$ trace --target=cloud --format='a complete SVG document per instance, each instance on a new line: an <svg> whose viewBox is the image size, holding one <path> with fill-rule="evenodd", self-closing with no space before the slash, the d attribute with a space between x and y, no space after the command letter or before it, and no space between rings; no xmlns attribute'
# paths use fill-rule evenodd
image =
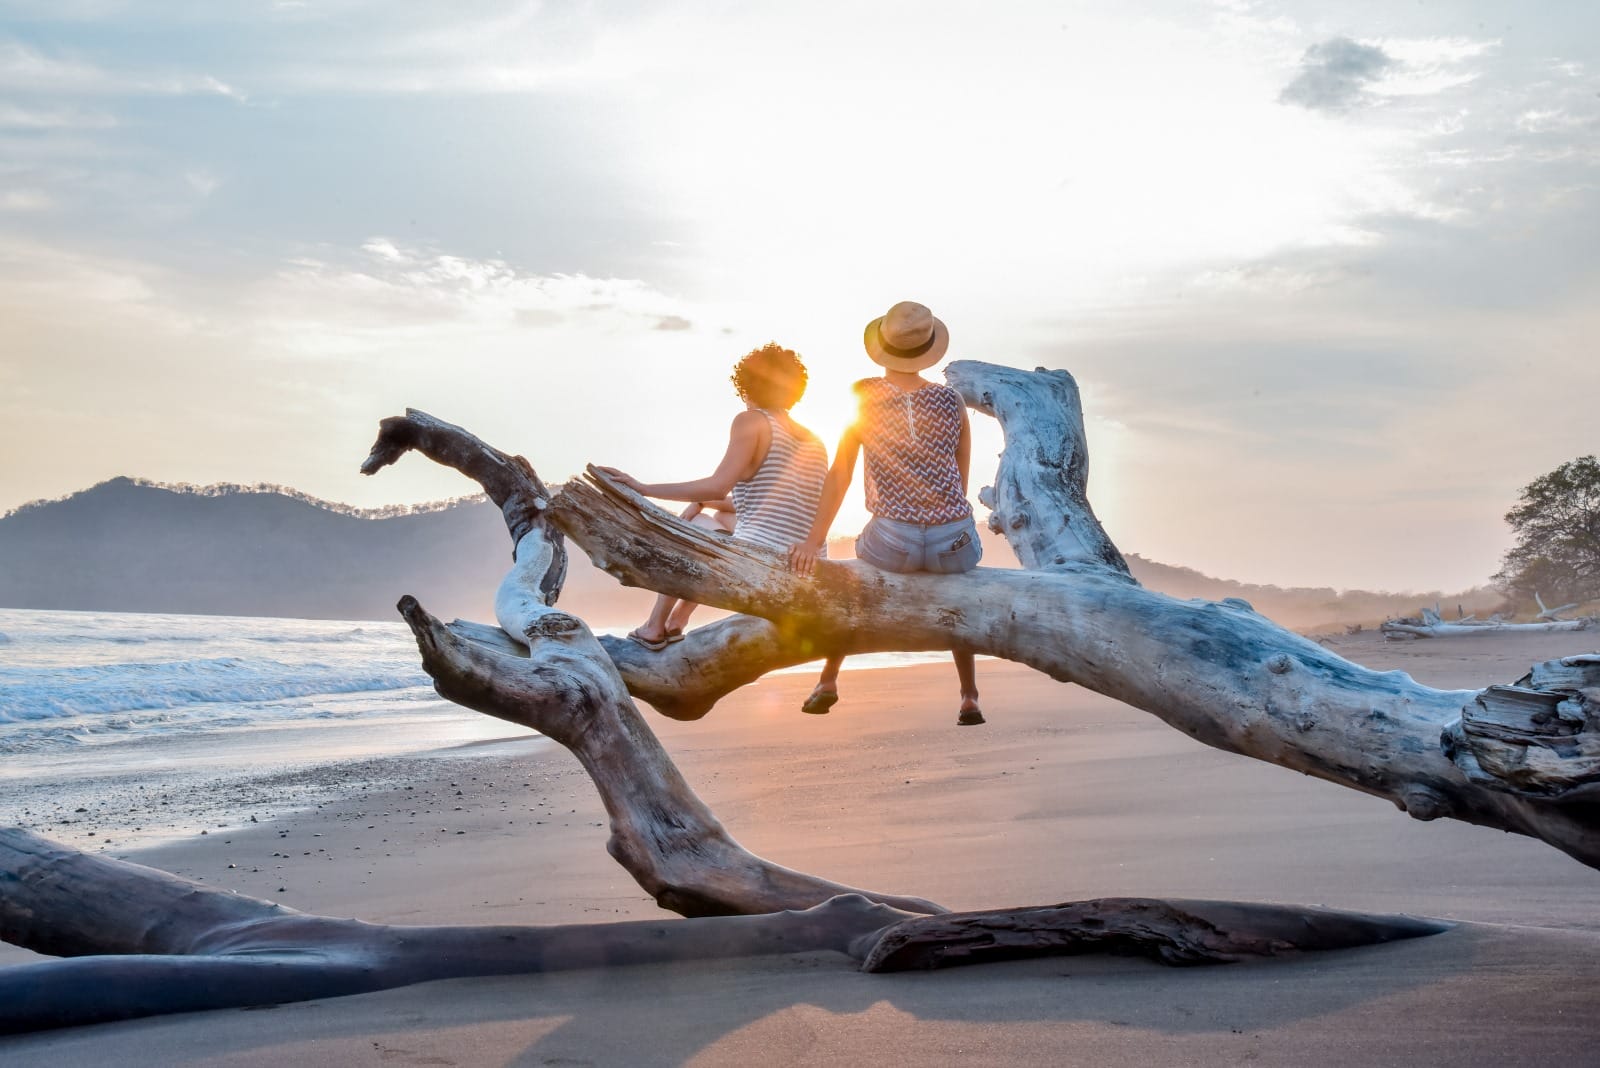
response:
<svg viewBox="0 0 1600 1068"><path fill-rule="evenodd" d="M547 308L517 308L514 313L513 322L518 328L536 329L557 326L566 321L566 317L559 311Z"/></svg>
<svg viewBox="0 0 1600 1068"><path fill-rule="evenodd" d="M1518 116L1515 124L1519 131L1531 134L1576 132L1583 129L1600 127L1600 120L1593 115L1576 114L1561 108L1532 108Z"/></svg>
<svg viewBox="0 0 1600 1068"><path fill-rule="evenodd" d="M0 228L0 320L6 327L0 363L0 508L130 470L173 481L225 481L227 475L306 486L330 499L425 500L460 493L459 475L420 464L395 473L395 483L368 486L341 457L365 453L374 419L419 403L492 439L534 448L541 470L558 477L592 459L646 463L645 476L683 475L722 454L727 424L711 419L661 435L659 412L702 409L707 389L726 383L725 354L699 343L695 334L652 329L670 316L703 321L712 313L634 279L534 273L512 262L457 255L399 240L373 239L367 251L330 245L265 277L224 285L212 274L9 237ZM292 428L308 431L281 450L238 451L239 438L254 440ZM7 441L51 441L48 451L7 448ZM738 405L725 384L719 394L731 418ZM143 442L130 452L127 434Z"/></svg>
<svg viewBox="0 0 1600 1068"><path fill-rule="evenodd" d="M204 75L196 82L182 82L178 92L194 91L219 95L240 103L248 103L249 97L242 91L210 75Z"/></svg>
<svg viewBox="0 0 1600 1068"><path fill-rule="evenodd" d="M88 129L101 129L116 126L115 117L103 112L95 112L72 108L53 107L42 109L26 107L9 102L0 101L0 128L25 130Z"/></svg>
<svg viewBox="0 0 1600 1068"><path fill-rule="evenodd" d="M243 104L249 99L244 92L208 74L140 73L110 69L73 57L49 55L15 40L0 40L0 89L36 94L43 93L93 95L219 95Z"/></svg>
<svg viewBox="0 0 1600 1068"><path fill-rule="evenodd" d="M45 210L53 206L54 202L47 194L36 190L19 189L0 191L0 211L13 212L32 212Z"/></svg>
<svg viewBox="0 0 1600 1068"><path fill-rule="evenodd" d="M1279 101L1315 110L1341 111L1359 103L1367 96L1366 88L1395 67L1397 61L1379 47L1363 44L1346 37L1336 37L1311 46L1302 57L1299 74L1280 92Z"/></svg>
<svg viewBox="0 0 1600 1068"><path fill-rule="evenodd" d="M220 187L222 181L207 170L192 170L184 173L184 180L201 198L208 197Z"/></svg>
<svg viewBox="0 0 1600 1068"><path fill-rule="evenodd" d="M503 260L472 258L404 245L382 236L366 240L357 255L334 250L314 258L301 258L271 279L257 297L274 325L292 335L304 336L348 328L379 335L433 326L446 331L470 328L494 331L567 325L602 332L679 331L693 327L679 302L639 279L598 278L580 274L538 274L526 272Z"/></svg>
<svg viewBox="0 0 1600 1068"><path fill-rule="evenodd" d="M17 41L0 41L0 87L36 92L82 92L107 88L110 82L108 75L98 67L79 61L48 56Z"/></svg>

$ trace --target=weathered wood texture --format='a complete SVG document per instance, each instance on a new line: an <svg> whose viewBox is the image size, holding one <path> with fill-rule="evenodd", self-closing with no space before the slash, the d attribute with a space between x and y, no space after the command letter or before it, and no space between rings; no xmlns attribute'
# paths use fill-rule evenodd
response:
<svg viewBox="0 0 1600 1068"><path fill-rule="evenodd" d="M870 937L870 948L861 953L865 972L887 972L1043 956L1103 952L1147 957L1169 965L1229 963L1254 957L1272 957L1305 950L1349 948L1440 933L1450 925L1438 921L1408 917L1363 915L1326 909L1232 902L1112 898L1066 903L1049 907L960 913L906 919Z"/></svg>
<svg viewBox="0 0 1600 1068"><path fill-rule="evenodd" d="M1006 443L993 485L980 491L980 501L991 509L989 529L1005 535L1025 569L1050 570L1082 563L1128 574L1128 565L1095 516L1087 496L1088 454L1080 397L1075 380L1067 371L1038 368L1034 372L971 361L956 361L946 369L947 383L961 393L968 406L996 418L1006 430Z"/></svg>
<svg viewBox="0 0 1600 1068"><path fill-rule="evenodd" d="M741 848L690 788L638 711L609 658L583 622L552 609L527 628L529 652L490 630L467 625L448 628L409 597L399 607L417 640L423 663L441 695L466 707L538 730L567 749L578 759L593 782L610 817L609 852L662 907L689 916L768 912L811 906L841 894L857 893L911 912L941 912L941 907L920 898L861 890L778 866Z"/></svg>
<svg viewBox="0 0 1600 1068"><path fill-rule="evenodd" d="M65 959L0 969L0 1034L199 1010L281 1003L369 992L440 979L830 950L868 960L870 970L941 966L1009 956L983 948L984 931L1007 930L995 945L1022 949L1028 911L1015 913L1009 925L987 913L954 918L935 930L914 925L920 917L849 894L806 909L745 916L551 926L395 926L310 915L119 860L91 856L17 829L0 831L0 940ZM1070 904L1037 911L1040 933L1026 954L1151 947L1168 963L1228 962L1252 956L1371 943L1443 930L1445 925L1313 910L1296 910L1256 905L1108 901ZM892 933L892 949L879 946Z"/></svg>
<svg viewBox="0 0 1600 1068"><path fill-rule="evenodd" d="M1578 810L1593 818L1594 802L1600 801L1600 654L1582 654L1536 665L1529 674L1512 686L1490 686L1465 707L1461 719L1446 730L1443 740L1446 752L1469 779L1492 789L1505 789L1566 804L1588 802Z"/></svg>
<svg viewBox="0 0 1600 1068"><path fill-rule="evenodd" d="M529 531L542 526L542 516L549 499L548 491L527 460L494 449L463 429L415 409L408 409L405 415L381 419L378 438L360 468L361 474L374 475L414 449L443 466L451 467L479 484L501 511L515 546ZM565 566L551 567L548 576L551 590L558 591L565 575ZM546 599L555 602L553 593Z"/></svg>
<svg viewBox="0 0 1600 1068"><path fill-rule="evenodd" d="M1571 602L1551 608L1545 605L1540 594L1535 592L1534 597L1539 610L1536 616L1536 620L1545 620L1560 621L1563 613L1578 607L1581 602Z"/></svg>
<svg viewBox="0 0 1600 1068"><path fill-rule="evenodd" d="M1404 620L1389 620L1379 625L1380 632L1387 638L1441 638L1493 634L1498 635L1581 631L1589 629L1594 625L1594 620L1586 619L1517 623L1495 620L1424 621L1415 624Z"/></svg>

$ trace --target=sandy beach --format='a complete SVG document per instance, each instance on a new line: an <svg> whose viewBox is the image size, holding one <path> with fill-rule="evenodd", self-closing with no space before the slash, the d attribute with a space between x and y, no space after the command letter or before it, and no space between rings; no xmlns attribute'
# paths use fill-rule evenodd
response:
<svg viewBox="0 0 1600 1068"><path fill-rule="evenodd" d="M695 789L746 847L772 860L851 884L928 897L960 910L1122 895L1265 900L1459 920L1448 934L1394 945L1219 968L1170 969L1128 958L1072 957L917 974L867 976L833 953L447 982L324 1002L167 1017L0 1040L6 1065L589 1064L1439 1064L1591 1063L1600 1030L1591 994L1600 984L1600 876L1541 843L1449 821L1421 825L1374 798L1201 746L1148 715L1007 663L980 664L988 726L956 728L953 673L947 665L847 673L842 703L826 718L798 714L806 676L774 676L728 699L699 724L648 718ZM660 910L605 853L605 814L576 761L543 739L519 737L386 762L383 776L351 776L360 786L301 814L229 829L127 854L133 860L307 911L396 923L552 923L660 917ZM1385 643L1370 633L1327 639L1343 656L1446 687L1513 681L1535 661L1594 648L1592 633ZM0 965L30 959L6 946Z"/></svg>

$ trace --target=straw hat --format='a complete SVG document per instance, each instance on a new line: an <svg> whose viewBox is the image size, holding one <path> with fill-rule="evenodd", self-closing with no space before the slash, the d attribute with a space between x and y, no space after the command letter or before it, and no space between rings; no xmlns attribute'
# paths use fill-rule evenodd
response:
<svg viewBox="0 0 1600 1068"><path fill-rule="evenodd" d="M947 327L922 304L907 301L896 304L883 316L870 322L864 330L864 344L869 357L876 363L891 370L915 372L931 367L942 359L948 347L949 336Z"/></svg>

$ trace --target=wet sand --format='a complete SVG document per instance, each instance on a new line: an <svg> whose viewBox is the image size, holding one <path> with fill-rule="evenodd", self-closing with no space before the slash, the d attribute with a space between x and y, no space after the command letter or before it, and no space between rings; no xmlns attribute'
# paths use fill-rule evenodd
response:
<svg viewBox="0 0 1600 1068"><path fill-rule="evenodd" d="M1600 986L1600 875L1535 841L1451 822L1415 823L1387 802L1203 747L1148 715L1010 664L981 664L987 726L955 727L954 672L947 665L846 674L843 700L827 718L797 713L808 679L777 676L732 697L696 725L648 717L695 789L745 846L778 862L852 884L929 897L955 909L994 907L1113 895L1238 898L1426 915L1464 921L1448 934L1384 947L1217 968L1169 969L1139 961L1087 956L895 976L864 976L833 954L438 983L346 999L146 1020L0 1040L6 1064L664 1064L997 1063L1020 1064L1426 1064L1583 1063L1600 1036L1591 993ZM134 860L308 911L402 923L550 923L660 917L660 911L605 853L605 813L575 761L557 746L524 738L401 760L312 811L129 854ZM1595 648L1593 634L1385 642L1366 634L1328 639L1346 657L1437 685L1471 687L1517 679L1534 661ZM7 947L0 964L29 959ZM289 808L296 783L278 783Z"/></svg>

